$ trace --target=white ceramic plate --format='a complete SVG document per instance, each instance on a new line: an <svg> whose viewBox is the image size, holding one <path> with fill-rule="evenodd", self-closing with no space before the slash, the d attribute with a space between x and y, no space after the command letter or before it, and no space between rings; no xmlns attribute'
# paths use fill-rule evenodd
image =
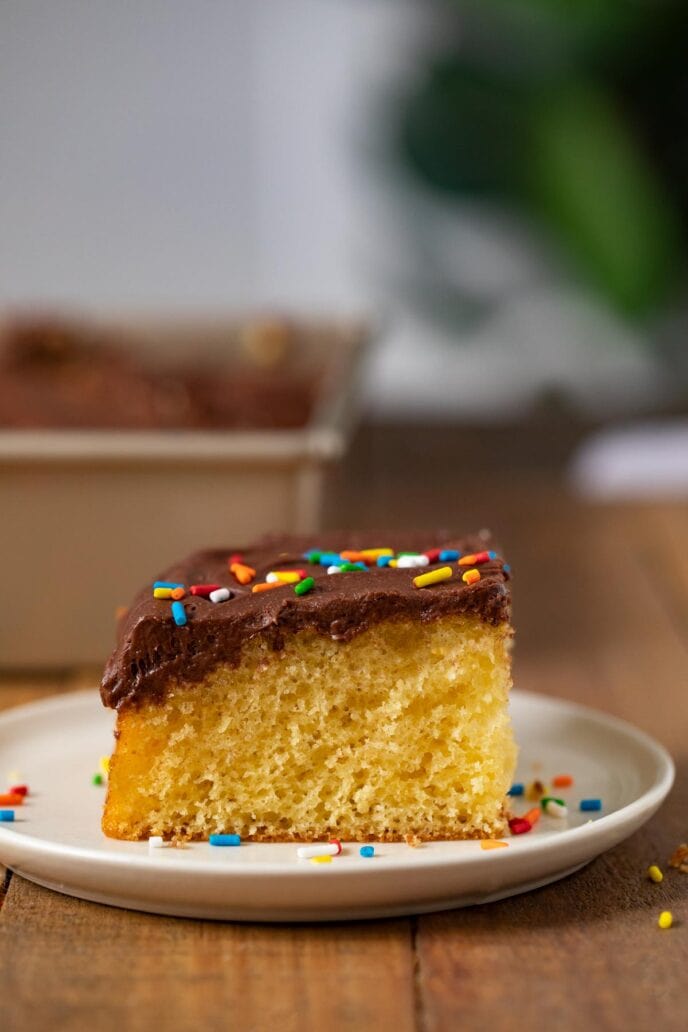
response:
<svg viewBox="0 0 688 1032"><path fill-rule="evenodd" d="M65 695L12 710L0 716L0 787L11 773L30 784L31 794L12 823L0 823L0 860L24 877L60 892L111 905L159 913L217 919L272 921L355 919L418 913L491 901L527 891L566 876L630 835L656 811L671 787L675 771L668 753L648 736L624 722L577 705L514 690L511 710L521 751L518 781L570 772L575 786L555 793L569 800L569 820L544 817L529 834L508 838L509 847L485 852L478 842L436 842L413 849L403 844L376 844L374 859L361 859L357 844L347 844L341 856L324 865L297 859L295 845L243 843L239 848L212 847L207 843L193 843L186 849L149 850L148 844L112 841L101 834L99 819L105 790L90 783L101 755L111 752L113 713L102 708L95 690ZM604 803L601 814L579 813L578 804L582 797L600 797ZM514 811L524 812L530 804L514 799Z"/></svg>

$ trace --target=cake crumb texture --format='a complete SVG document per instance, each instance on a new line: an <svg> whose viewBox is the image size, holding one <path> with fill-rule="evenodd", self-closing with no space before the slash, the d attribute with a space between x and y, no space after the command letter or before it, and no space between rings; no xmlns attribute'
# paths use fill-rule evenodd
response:
<svg viewBox="0 0 688 1032"><path fill-rule="evenodd" d="M516 753L508 711L510 625L492 625L472 616L451 616L428 622L389 620L375 625L346 643L307 630L286 637L283 649L275 652L263 638L246 642L239 665L221 664L197 683L169 682L163 703L147 700L118 712L116 749L112 759L102 830L113 838L142 839L157 835L205 839L212 833L233 832L253 841L299 841L334 836L343 839L400 841L410 835L425 839L496 838L505 831L505 797L514 773Z"/></svg>

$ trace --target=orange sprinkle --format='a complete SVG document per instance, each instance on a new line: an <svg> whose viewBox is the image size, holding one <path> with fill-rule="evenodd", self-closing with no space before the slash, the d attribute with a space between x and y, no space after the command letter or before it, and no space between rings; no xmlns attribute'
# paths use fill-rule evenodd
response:
<svg viewBox="0 0 688 1032"><path fill-rule="evenodd" d="M498 840L491 840L480 840L480 848L483 850L491 850L508 847L509 844L506 842Z"/></svg>
<svg viewBox="0 0 688 1032"><path fill-rule="evenodd" d="M274 582L261 583L257 584L252 587L252 593L258 593L266 591L285 586L283 582L278 581Z"/></svg>
<svg viewBox="0 0 688 1032"><path fill-rule="evenodd" d="M541 814L541 810L539 807L535 807L527 812L523 817L532 824L530 825L535 825L539 821Z"/></svg>
<svg viewBox="0 0 688 1032"><path fill-rule="evenodd" d="M6 793L4 794L0 794L0 805L12 805L10 806L22 805L24 801L24 796L16 793Z"/></svg>
<svg viewBox="0 0 688 1032"><path fill-rule="evenodd" d="M573 784L573 776L566 774L555 776L552 780L552 786L559 788L571 787Z"/></svg>
<svg viewBox="0 0 688 1032"><path fill-rule="evenodd" d="M458 566L471 566L475 564L476 558L476 554L469 554L461 557L458 561Z"/></svg>
<svg viewBox="0 0 688 1032"><path fill-rule="evenodd" d="M339 553L344 560L348 562L366 562L364 553L360 551L347 550Z"/></svg>
<svg viewBox="0 0 688 1032"><path fill-rule="evenodd" d="M480 572L476 569L472 569L465 572L462 576L462 580L467 584L471 584L476 582L480 580L481 578Z"/></svg>
<svg viewBox="0 0 688 1032"><path fill-rule="evenodd" d="M122 620L127 614L129 610L129 606L120 605L115 608L115 620L118 621Z"/></svg>
<svg viewBox="0 0 688 1032"><path fill-rule="evenodd" d="M256 571L247 565L236 563L230 563L230 571L241 585L247 585L256 577Z"/></svg>
<svg viewBox="0 0 688 1032"><path fill-rule="evenodd" d="M174 600L180 600L184 598L186 593L184 588L180 587L172 590L171 597Z"/></svg>

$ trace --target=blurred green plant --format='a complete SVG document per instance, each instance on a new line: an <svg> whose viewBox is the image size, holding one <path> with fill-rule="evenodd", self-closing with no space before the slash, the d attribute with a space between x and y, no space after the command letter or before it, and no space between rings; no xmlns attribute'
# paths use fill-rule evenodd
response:
<svg viewBox="0 0 688 1032"><path fill-rule="evenodd" d="M526 210L534 222L545 229L588 281L624 314L640 317L657 310L677 294L685 278L688 201L688 64L685 57L688 5L670 0L446 0L458 20L456 35L431 62L403 106L397 139L405 161L429 188L457 195L490 197Z"/></svg>

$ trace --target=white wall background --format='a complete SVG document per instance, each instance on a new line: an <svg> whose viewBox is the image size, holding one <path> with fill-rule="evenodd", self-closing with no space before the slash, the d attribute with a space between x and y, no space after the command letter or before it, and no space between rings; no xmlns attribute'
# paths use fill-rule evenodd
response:
<svg viewBox="0 0 688 1032"><path fill-rule="evenodd" d="M0 302L41 299L154 306L167 303L200 306L272 300L347 306L360 300L362 288L351 262L351 227L355 212L351 166L352 112L359 108L367 77L385 68L414 18L414 5L376 0L98 0L4 0L0 5ZM378 57L364 70L372 49Z"/></svg>

